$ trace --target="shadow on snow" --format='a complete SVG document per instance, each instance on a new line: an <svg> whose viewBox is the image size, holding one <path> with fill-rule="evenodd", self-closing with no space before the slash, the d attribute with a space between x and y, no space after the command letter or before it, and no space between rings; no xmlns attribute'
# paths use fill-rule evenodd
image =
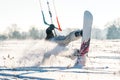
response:
<svg viewBox="0 0 120 80"><path fill-rule="evenodd" d="M18 75L14 74L2 73L0 73L0 77L1 76L5 77L3 76L8 77L12 77L22 79L31 79L44 80L53 80L55 79L42 78L36 77L24 76L20 75L22 74L16 74ZM5 80L10 80L6 78L5 78Z"/></svg>
<svg viewBox="0 0 120 80"><path fill-rule="evenodd" d="M0 69L0 71L15 71L13 72L17 71L15 72L19 71L23 71L25 72L18 75L12 75L10 74L11 75L7 74L0 73L0 75L6 76L4 75L8 76L21 77L25 77L20 75L30 74L38 72L38 73L41 72L39 73L48 72L56 72L56 71L60 72L64 72L79 73L86 73L101 74L113 74L113 72L111 71L106 70L108 71L105 70L108 68L102 67L91 67L81 68L71 67L68 69L65 67L16 67L18 68L14 68L10 69L11 68L7 69L9 68L4 69ZM35 77L30 77L33 78Z"/></svg>

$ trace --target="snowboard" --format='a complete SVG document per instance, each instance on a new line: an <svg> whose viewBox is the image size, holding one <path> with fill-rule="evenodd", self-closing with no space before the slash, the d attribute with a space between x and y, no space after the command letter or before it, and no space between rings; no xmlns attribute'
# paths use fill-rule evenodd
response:
<svg viewBox="0 0 120 80"><path fill-rule="evenodd" d="M83 31L81 44L78 56L77 55L77 59L76 62L74 66L76 67L80 67L85 65L86 59L85 60L86 55L89 51L91 36L91 32L93 20L93 16L92 16L91 12L87 11L84 12L83 23Z"/></svg>

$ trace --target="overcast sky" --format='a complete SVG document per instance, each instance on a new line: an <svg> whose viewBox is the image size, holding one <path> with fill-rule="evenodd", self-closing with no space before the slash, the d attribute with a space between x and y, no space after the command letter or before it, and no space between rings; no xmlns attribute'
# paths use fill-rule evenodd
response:
<svg viewBox="0 0 120 80"><path fill-rule="evenodd" d="M54 0L57 12L57 14L59 19L60 25L61 23L61 28L67 28L78 27L82 28L83 14L85 10L89 10L93 15L94 20L93 21L93 26L97 26L99 28L104 28L104 26L107 22L112 21L118 18L120 18L120 4L119 6L120 0ZM47 28L46 24L45 26L42 19L41 11L40 7L39 0L0 0L0 30L1 32L7 30L5 29L13 24L17 24L18 28L19 26L21 30L27 30L31 27L29 26L35 26L39 29ZM46 3L47 0L41 0L46 19L49 24L50 22L50 20ZM49 0L52 12L53 12L53 18L57 16L54 13L53 6L52 2L53 0ZM57 27L56 21L54 19L54 23Z"/></svg>

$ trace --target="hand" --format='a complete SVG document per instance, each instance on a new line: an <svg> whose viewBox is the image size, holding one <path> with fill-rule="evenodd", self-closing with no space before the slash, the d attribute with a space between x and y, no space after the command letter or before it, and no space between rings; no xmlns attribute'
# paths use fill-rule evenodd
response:
<svg viewBox="0 0 120 80"><path fill-rule="evenodd" d="M76 31L75 34L76 37L81 36L82 36L83 31L81 29L80 31Z"/></svg>

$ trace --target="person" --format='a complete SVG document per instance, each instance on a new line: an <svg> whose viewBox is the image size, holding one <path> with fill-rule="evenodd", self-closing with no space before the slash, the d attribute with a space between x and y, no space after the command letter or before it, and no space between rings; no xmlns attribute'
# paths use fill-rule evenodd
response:
<svg viewBox="0 0 120 80"><path fill-rule="evenodd" d="M70 32L68 35L64 36L59 35L61 36L55 36L53 32L53 31L56 27L55 28L54 24L50 24L48 28L46 30L46 38L44 38L48 41L51 41L56 43L59 44L55 47L58 48L58 46L66 47L69 43L78 39L81 37L82 37L83 31L81 30L77 30ZM74 60L75 59L77 58L77 55L79 55L79 49L75 49L72 54L73 55L69 55L68 57ZM42 64L48 59L46 58L50 58L51 54L52 55L56 55L60 53L58 52L57 54L55 51L55 54L54 53L50 54L48 53L44 54L44 56L41 62L42 62Z"/></svg>
<svg viewBox="0 0 120 80"><path fill-rule="evenodd" d="M82 35L83 31L81 30L76 30L71 32L66 36L54 36L53 30L57 27L54 26L54 24L50 24L48 28L46 30L46 38L44 39L58 43L59 45L64 46L68 45L69 43L78 39L81 37L82 37Z"/></svg>

